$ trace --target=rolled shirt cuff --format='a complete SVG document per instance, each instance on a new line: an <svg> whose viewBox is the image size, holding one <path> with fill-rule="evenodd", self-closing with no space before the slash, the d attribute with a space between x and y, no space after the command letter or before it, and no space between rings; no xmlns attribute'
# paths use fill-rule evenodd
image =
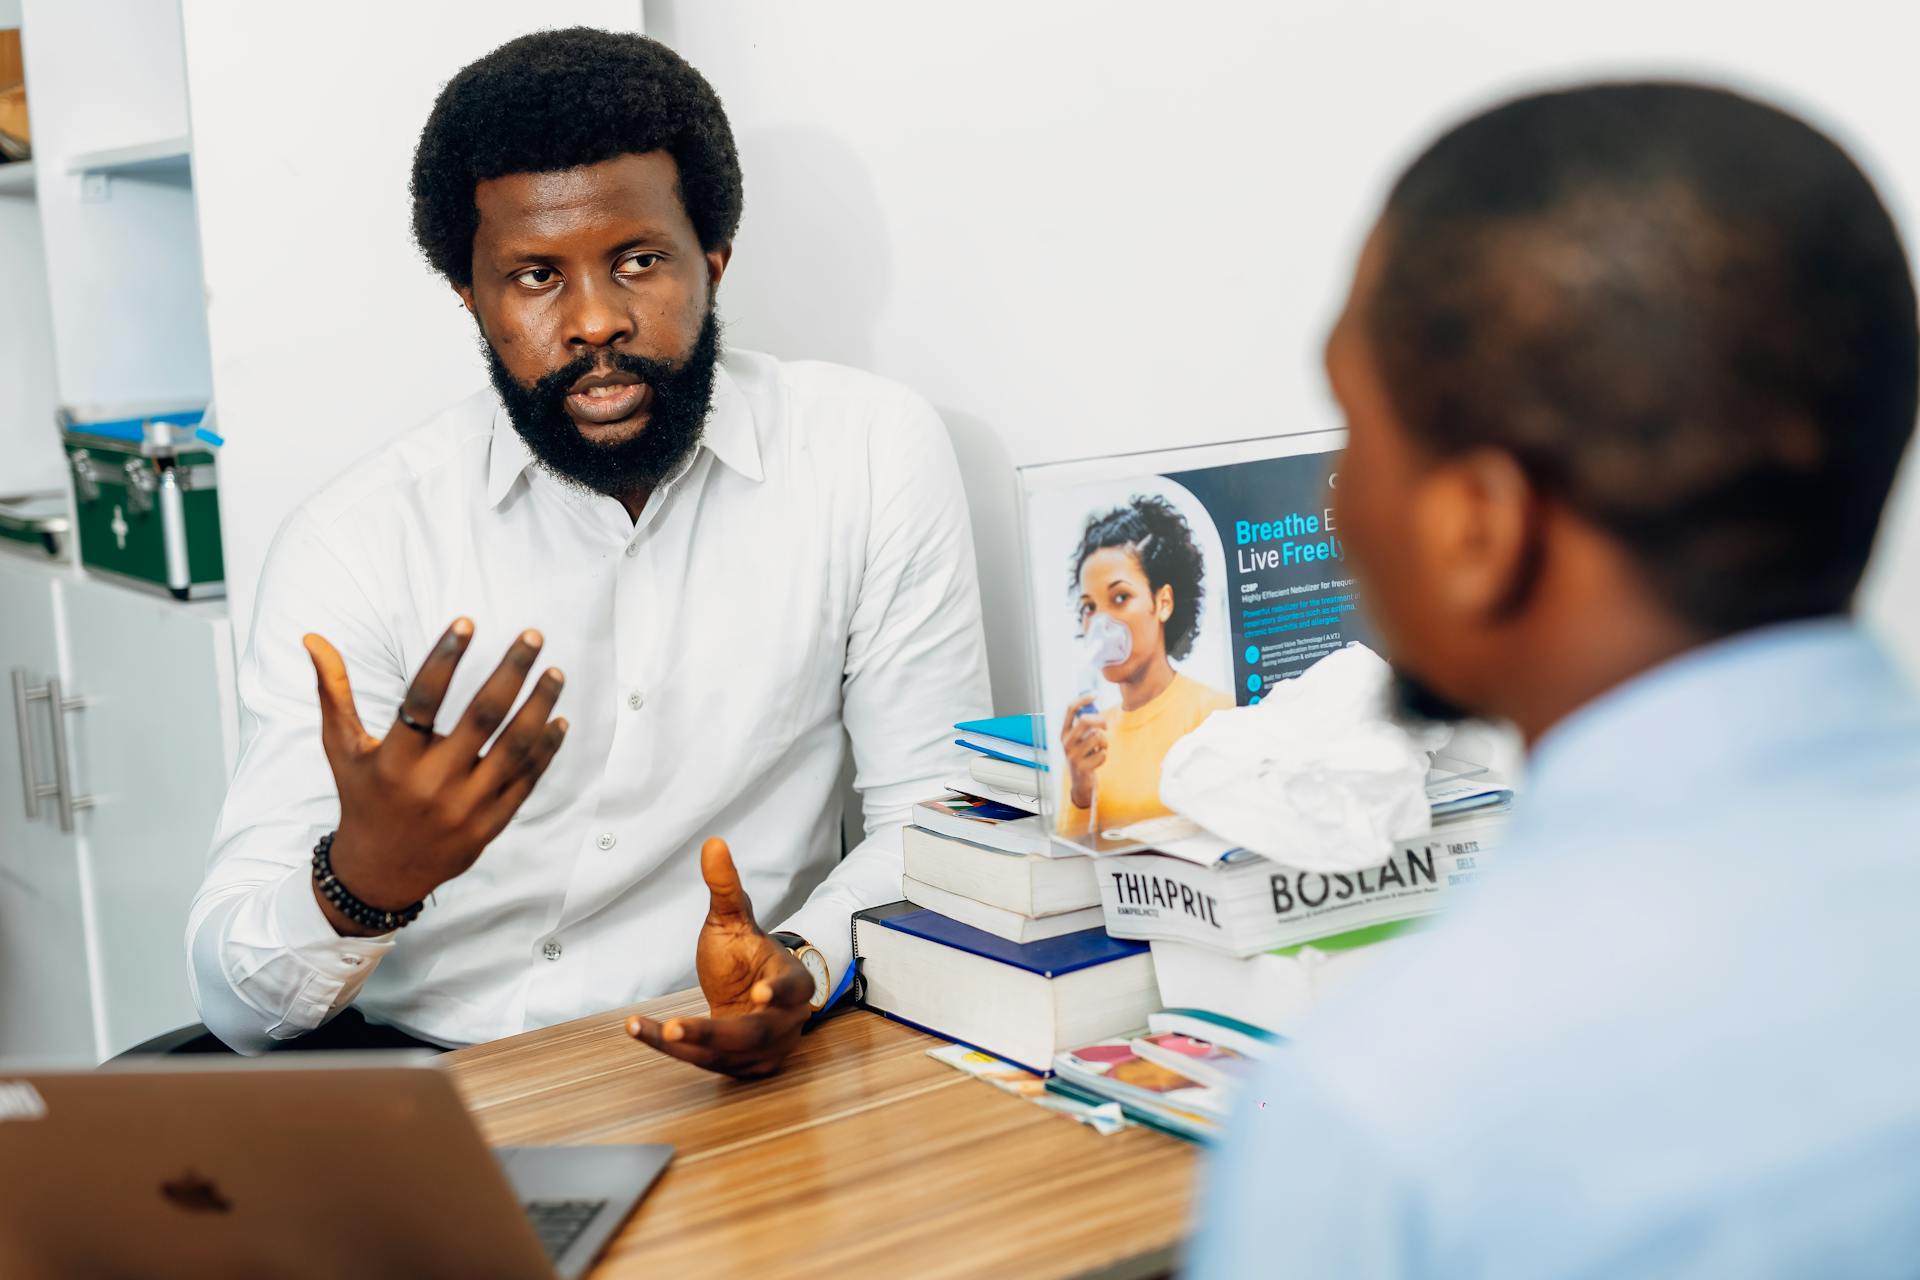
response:
<svg viewBox="0 0 1920 1280"><path fill-rule="evenodd" d="M830 993L844 993L848 986L847 979L852 967L851 916L843 907L831 902L809 903L770 932L788 932L797 934L821 952L828 965Z"/></svg>
<svg viewBox="0 0 1920 1280"><path fill-rule="evenodd" d="M340 936L328 920L313 893L310 870L303 865L290 872L274 889L273 915L284 946L301 961L319 972L347 981L359 979L394 946L394 933L365 938Z"/></svg>

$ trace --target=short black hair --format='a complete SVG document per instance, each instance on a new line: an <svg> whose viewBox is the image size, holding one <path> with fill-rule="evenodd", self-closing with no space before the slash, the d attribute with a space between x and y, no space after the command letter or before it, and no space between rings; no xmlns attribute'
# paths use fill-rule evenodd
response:
<svg viewBox="0 0 1920 1280"><path fill-rule="evenodd" d="M421 133L414 157L411 185L414 237L431 265L456 286L471 284L473 239L479 221L473 193L480 182L514 173L548 172L594 164L625 154L665 150L677 162L681 200L706 251L732 243L743 207L743 185L735 142L720 99L700 73L664 44L637 34L578 27L538 32L511 40L459 71L442 90Z"/></svg>
<svg viewBox="0 0 1920 1280"><path fill-rule="evenodd" d="M1173 594L1173 610L1163 628L1166 650L1172 659L1184 659L1191 652L1204 596L1204 561L1186 518L1163 497L1134 495L1127 504L1091 518L1072 560L1069 593L1078 594L1080 573L1088 557L1100 549L1123 547L1134 553L1153 593L1170 584Z"/></svg>
<svg viewBox="0 0 1920 1280"><path fill-rule="evenodd" d="M1647 82L1597 85L1521 98L1465 122L1438 140L1397 180L1381 224L1383 263L1363 321L1392 405L1417 444L1436 457L1492 446L1512 454L1537 485L1625 547L1657 599L1682 622L1715 634L1850 608L1899 459L1913 430L1920 370L1914 286L1899 234L1870 181L1836 143L1795 116L1728 91L1697 85Z"/></svg>

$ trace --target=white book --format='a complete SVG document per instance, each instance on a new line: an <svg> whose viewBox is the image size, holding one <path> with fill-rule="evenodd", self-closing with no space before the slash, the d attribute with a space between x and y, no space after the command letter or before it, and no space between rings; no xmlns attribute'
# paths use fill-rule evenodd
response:
<svg viewBox="0 0 1920 1280"><path fill-rule="evenodd" d="M1265 952L1242 958L1186 943L1158 940L1151 944L1160 999L1168 1013L1190 1008L1230 1018L1279 1035L1292 1035L1316 1005L1413 940L1400 936L1369 945L1323 952L1310 944L1288 954ZM1166 1026L1207 1040L1206 1035L1187 1026Z"/></svg>
<svg viewBox="0 0 1920 1280"><path fill-rule="evenodd" d="M1042 782L1048 775L1039 770L973 753L967 753L972 757L968 764L968 773L975 782L1035 801L1040 799Z"/></svg>
<svg viewBox="0 0 1920 1280"><path fill-rule="evenodd" d="M921 828L1004 852L1019 854L1047 854L1053 845L1047 826L1041 817L996 801L963 795L950 795L915 805L912 822Z"/></svg>
<svg viewBox="0 0 1920 1280"><path fill-rule="evenodd" d="M1065 856L1019 855L1000 852L908 825L901 836L904 874L924 884L1024 916L1043 917L1099 906L1102 901L1093 859L1085 855Z"/></svg>
<svg viewBox="0 0 1920 1280"><path fill-rule="evenodd" d="M1098 904L1076 910L1038 918L978 901L907 876L903 878L902 897L915 904L1013 942L1023 943L1101 927L1104 913Z"/></svg>
<svg viewBox="0 0 1920 1280"><path fill-rule="evenodd" d="M1042 1074L1051 1071L1056 1053L1142 1027L1158 1003L1150 952L1129 950L1096 931L1015 945L903 903L859 912L853 919L852 942L859 975L859 998L863 1006ZM919 924L900 918L902 911L920 918Z"/></svg>
<svg viewBox="0 0 1920 1280"><path fill-rule="evenodd" d="M1450 894L1476 877L1505 824L1501 818L1480 817L1444 824L1431 833L1397 843L1392 856L1378 866L1347 873L1304 872L1259 858L1245 858L1208 866L1154 853L1116 855L1099 859L1097 875L1107 931L1116 938L1185 941L1233 956L1248 956L1385 923L1421 917L1442 910Z"/></svg>

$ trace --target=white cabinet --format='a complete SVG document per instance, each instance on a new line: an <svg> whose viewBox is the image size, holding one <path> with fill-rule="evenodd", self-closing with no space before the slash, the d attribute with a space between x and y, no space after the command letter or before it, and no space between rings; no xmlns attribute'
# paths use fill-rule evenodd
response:
<svg viewBox="0 0 1920 1280"><path fill-rule="evenodd" d="M58 829L52 730L56 713L43 697L31 697L61 675L54 571L0 552L0 667L9 677L10 730L0 737L0 1017L0 1057L73 1061L97 1054L78 842Z"/></svg>
<svg viewBox="0 0 1920 1280"><path fill-rule="evenodd" d="M185 606L72 574L68 568L8 555L0 559L0 666L24 694L13 702L15 725L0 748L7 785L0 809L0 1058L102 1059L163 1031L197 1020L187 984L184 933L188 908L202 873L234 746L231 637L223 605ZM31 772L21 764L22 745L30 749Z"/></svg>
<svg viewBox="0 0 1920 1280"><path fill-rule="evenodd" d="M234 729L231 637L223 604L181 605L97 580L73 579L60 583L71 688L87 701L70 737L76 784L93 802L76 817L89 850L89 898L101 944L96 963L105 1052L117 1052L163 1031L198 1020L186 980L184 937L188 908L203 875L211 834L225 790Z"/></svg>

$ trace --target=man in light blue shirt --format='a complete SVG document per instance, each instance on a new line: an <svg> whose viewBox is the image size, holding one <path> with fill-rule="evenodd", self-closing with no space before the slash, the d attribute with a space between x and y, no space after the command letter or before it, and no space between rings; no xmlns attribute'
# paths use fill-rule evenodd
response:
<svg viewBox="0 0 1920 1280"><path fill-rule="evenodd" d="M1337 519L1411 709L1509 718L1532 750L1524 803L1494 869L1454 913L1312 1022L1250 1092L1207 1176L1192 1267L1201 1276L1920 1275L1920 698L1847 613L1916 410L1914 287L1895 229L1867 180L1832 142L1796 119L1729 93L1677 85L1610 85L1521 99L1455 128L1397 183L1327 350L1329 374L1351 427Z"/></svg>

